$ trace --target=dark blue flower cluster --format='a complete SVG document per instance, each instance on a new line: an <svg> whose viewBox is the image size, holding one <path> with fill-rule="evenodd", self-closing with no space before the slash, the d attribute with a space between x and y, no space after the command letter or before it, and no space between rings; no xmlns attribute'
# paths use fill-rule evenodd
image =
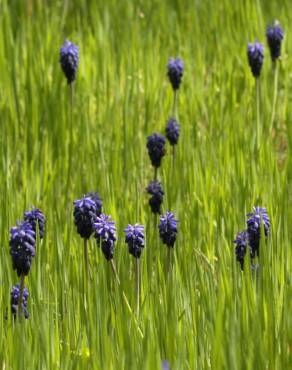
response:
<svg viewBox="0 0 292 370"><path fill-rule="evenodd" d="M163 243L165 244L169 247L173 247L176 240L178 230L177 228L178 220L175 219L173 213L167 211L165 215L161 216L160 217L159 231L160 237Z"/></svg>
<svg viewBox="0 0 292 370"><path fill-rule="evenodd" d="M169 142L172 146L177 144L178 142L180 130L180 128L179 124L175 118L169 118L168 122L167 120L166 131L166 136Z"/></svg>
<svg viewBox="0 0 292 370"><path fill-rule="evenodd" d="M106 215L104 214L100 214L100 216L96 218L93 224L93 228L95 232L95 236L97 243L101 243L102 252L107 260L111 260L113 258L114 252L114 247L116 239L116 231L115 222L111 220L111 216Z"/></svg>
<svg viewBox="0 0 292 370"><path fill-rule="evenodd" d="M264 48L262 44L256 41L254 44L250 43L249 42L247 52L249 64L253 75L257 79L260 75L264 59Z"/></svg>
<svg viewBox="0 0 292 370"><path fill-rule="evenodd" d="M99 192L90 192L86 194L85 197L89 197L90 198L94 201L96 208L96 216L99 216L102 212L102 201L98 193Z"/></svg>
<svg viewBox="0 0 292 370"><path fill-rule="evenodd" d="M247 230L238 233L234 242L236 244L235 251L237 261L240 263L242 270L244 265L244 259L248 248L249 248L251 261L257 256L259 256L259 252L261 233L261 229L263 226L265 237L267 238L269 234L270 230L270 221L269 217L265 208L257 207L253 207L253 212L248 214L247 226Z"/></svg>
<svg viewBox="0 0 292 370"><path fill-rule="evenodd" d="M10 247L10 252L12 259L13 269L17 271L18 276L23 275L28 275L32 263L32 259L35 255L36 239L35 232L29 222L25 221L10 229L10 239L9 243Z"/></svg>
<svg viewBox="0 0 292 370"><path fill-rule="evenodd" d="M281 53L281 47L282 41L284 37L284 32L282 28L278 22L274 22L276 23L272 26L268 26L267 29L266 33L267 41L269 46L271 57L273 62L275 61L280 57Z"/></svg>
<svg viewBox="0 0 292 370"><path fill-rule="evenodd" d="M163 200L164 192L161 183L156 180L153 181L151 181L146 189L146 191L152 196L149 200L149 204L153 213L161 214L161 207Z"/></svg>
<svg viewBox="0 0 292 370"><path fill-rule="evenodd" d="M17 284L11 288L11 312L14 319L16 318L18 310L18 304L20 296L20 286L21 285ZM27 320L29 317L29 315L27 307L27 303L29 294L27 288L24 287L22 295L22 308L24 316Z"/></svg>
<svg viewBox="0 0 292 370"><path fill-rule="evenodd" d="M74 222L78 232L82 238L89 239L93 231L92 226L94 220L97 215L97 211L96 202L92 198L88 196L84 196L82 199L73 201L74 207L74 213L73 211L74 218Z"/></svg>
<svg viewBox="0 0 292 370"><path fill-rule="evenodd" d="M71 41L66 40L60 50L60 64L69 84L70 84L76 79L76 75L78 66L79 58L79 50L77 46L70 42Z"/></svg>
<svg viewBox="0 0 292 370"><path fill-rule="evenodd" d="M151 134L153 135L148 136L147 141L147 146L148 152L152 165L156 168L160 167L161 163L161 161L166 152L165 147L166 142L165 138L161 135L156 133Z"/></svg>
<svg viewBox="0 0 292 370"><path fill-rule="evenodd" d="M125 242L128 244L129 252L131 254L136 258L140 258L140 256L144 247L145 243L144 228L144 226L137 224L134 225L128 224L127 228L123 229L126 234Z"/></svg>
<svg viewBox="0 0 292 370"><path fill-rule="evenodd" d="M41 240L44 236L45 232L45 226L46 220L44 215L40 209L36 208L32 208L32 210L30 211L25 211L24 214L24 221L26 221L30 223L34 232L37 233L37 226L38 224L39 231L39 235Z"/></svg>
<svg viewBox="0 0 292 370"><path fill-rule="evenodd" d="M170 59L167 66L168 72L169 73L167 73L172 86L174 90L178 90L180 86L184 70L184 65L183 61L179 58L173 59L175 58L170 58Z"/></svg>

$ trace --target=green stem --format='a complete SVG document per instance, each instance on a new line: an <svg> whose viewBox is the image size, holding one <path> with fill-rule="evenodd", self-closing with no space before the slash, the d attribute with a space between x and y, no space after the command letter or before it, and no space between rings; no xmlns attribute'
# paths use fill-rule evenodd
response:
<svg viewBox="0 0 292 370"><path fill-rule="evenodd" d="M256 109L257 127L257 149L259 152L261 140L261 128L260 109L260 82L259 78L256 78Z"/></svg>
<svg viewBox="0 0 292 370"><path fill-rule="evenodd" d="M168 262L167 273L169 277L171 270L171 249L170 247L166 248L168 249Z"/></svg>
<svg viewBox="0 0 292 370"><path fill-rule="evenodd" d="M158 169L156 166L154 169L154 180L157 180L158 170Z"/></svg>
<svg viewBox="0 0 292 370"><path fill-rule="evenodd" d="M137 308L137 317L139 317L140 303L140 262L139 258L136 258L136 290Z"/></svg>
<svg viewBox="0 0 292 370"><path fill-rule="evenodd" d="M88 249L87 240L88 239L84 238L84 254L85 266L86 278L88 282L89 272L89 266Z"/></svg>
<svg viewBox="0 0 292 370"><path fill-rule="evenodd" d="M21 316L22 312L22 305L23 297L24 285L25 275L23 274L21 274L20 279L20 290L18 304L18 313L19 317Z"/></svg>
<svg viewBox="0 0 292 370"><path fill-rule="evenodd" d="M177 90L174 90L173 104L172 109L172 115L174 119L176 117L177 109Z"/></svg>
<svg viewBox="0 0 292 370"><path fill-rule="evenodd" d="M74 98L74 94L73 83L71 83L70 86L70 116L69 131L70 137L69 135L68 156L69 156L68 161L68 165L67 182L66 187L67 193L67 197L69 193L69 188L71 172L72 164L73 144L73 112Z"/></svg>
<svg viewBox="0 0 292 370"><path fill-rule="evenodd" d="M270 129L270 133L272 131L275 119L276 110L276 106L278 94L278 66L276 62L273 62L274 81L273 96L272 111Z"/></svg>
<svg viewBox="0 0 292 370"><path fill-rule="evenodd" d="M133 319L136 325L138 332L142 339L143 337L144 339L144 335L139 326L136 318L131 307L127 298L123 290L121 292L127 308ZM120 279L119 278L114 261L111 258L110 263L111 267L113 271L115 277L119 286L121 287Z"/></svg>

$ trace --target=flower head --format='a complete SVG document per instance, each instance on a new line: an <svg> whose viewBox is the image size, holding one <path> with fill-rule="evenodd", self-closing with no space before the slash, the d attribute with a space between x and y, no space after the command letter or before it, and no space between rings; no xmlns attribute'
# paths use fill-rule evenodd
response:
<svg viewBox="0 0 292 370"><path fill-rule="evenodd" d="M167 73L172 86L174 90L178 90L180 86L184 70L184 65L183 61L179 58L173 59L175 58L170 58L170 59L167 66L168 72L169 73Z"/></svg>
<svg viewBox="0 0 292 370"><path fill-rule="evenodd" d="M90 198L95 202L96 208L96 216L99 216L101 214L102 210L102 201L100 197L99 196L98 192L90 192L85 195L85 196Z"/></svg>
<svg viewBox="0 0 292 370"><path fill-rule="evenodd" d="M244 260L248 246L248 235L247 231L242 231L237 234L235 239L234 242L236 245L235 250L236 256L236 260L240 263L241 267L242 271L243 270L244 264Z"/></svg>
<svg viewBox="0 0 292 370"><path fill-rule="evenodd" d="M112 259L114 254L114 246L116 239L116 231L115 222L111 220L111 216L106 215L104 214L100 214L100 216L96 217L96 218L93 224L93 228L95 232L95 237L97 241L97 242L101 242L101 247L105 257L108 260Z"/></svg>
<svg viewBox="0 0 292 370"><path fill-rule="evenodd" d="M28 275L31 265L32 259L35 255L35 246L36 242L35 233L30 223L25 221L10 229L10 239L9 243L10 247L10 254L12 258L13 269L17 271L18 276L23 275Z"/></svg>
<svg viewBox="0 0 292 370"><path fill-rule="evenodd" d="M21 285L17 284L11 288L11 312L13 316L14 320L15 319L17 314L18 308L18 304L20 292L20 286ZM27 320L29 318L29 314L27 308L27 302L29 294L27 288L24 287L22 297L22 308L24 315L24 316Z"/></svg>
<svg viewBox="0 0 292 370"><path fill-rule="evenodd" d="M82 199L73 201L74 207L74 213L73 211L74 218L74 222L77 228L77 232L79 233L82 238L89 239L92 233L92 225L93 221L96 216L96 204L89 196L84 196Z"/></svg>
<svg viewBox="0 0 292 370"><path fill-rule="evenodd" d="M168 140L171 145L176 145L178 141L179 137L180 129L179 123L177 122L175 118L169 118L166 128L166 136Z"/></svg>
<svg viewBox="0 0 292 370"><path fill-rule="evenodd" d="M147 146L148 152L152 165L157 168L160 167L162 158L165 154L166 153L165 149L165 145L166 143L165 139L162 135L155 133L153 133L153 134L147 137Z"/></svg>
<svg viewBox="0 0 292 370"><path fill-rule="evenodd" d="M249 64L253 75L257 79L260 75L261 69L263 64L264 56L264 48L262 44L256 41L254 44L250 43L249 42L247 52Z"/></svg>
<svg viewBox="0 0 292 370"><path fill-rule="evenodd" d="M254 258L256 255L259 256L259 247L261 235L261 223L263 223L264 231L266 237L268 237L270 228L270 220L265 208L257 207L253 207L253 212L248 214L247 227L248 237L251 250L251 258Z"/></svg>
<svg viewBox="0 0 292 370"><path fill-rule="evenodd" d="M137 224L134 225L128 224L127 228L123 229L126 234L125 242L128 244L129 252L129 253L133 255L134 257L139 258L145 245L144 226Z"/></svg>
<svg viewBox="0 0 292 370"><path fill-rule="evenodd" d="M147 192L152 195L150 199L149 200L149 204L153 213L157 213L160 214L161 212L161 207L163 200L164 192L161 183L156 180L152 181L151 181L146 189Z"/></svg>
<svg viewBox="0 0 292 370"><path fill-rule="evenodd" d="M165 244L169 247L173 247L176 240L177 233L178 231L177 226L178 220L175 219L173 213L167 211L165 215L160 216L159 232L161 240Z"/></svg>
<svg viewBox="0 0 292 370"><path fill-rule="evenodd" d="M270 50L272 61L275 61L280 57L281 53L281 47L282 41L284 37L284 32L282 28L279 23L279 22L276 21L273 26L268 26L267 29L266 34L267 40Z"/></svg>
<svg viewBox="0 0 292 370"><path fill-rule="evenodd" d="M79 58L79 48L68 40L66 40L60 50L60 64L69 84L70 84L76 79L76 75L78 66Z"/></svg>
<svg viewBox="0 0 292 370"><path fill-rule="evenodd" d="M37 232L37 224L39 229L39 235L41 240L44 236L45 232L45 226L46 220L44 215L40 209L36 208L32 208L32 209L33 210L24 212L24 221L26 221L30 223L35 233Z"/></svg>

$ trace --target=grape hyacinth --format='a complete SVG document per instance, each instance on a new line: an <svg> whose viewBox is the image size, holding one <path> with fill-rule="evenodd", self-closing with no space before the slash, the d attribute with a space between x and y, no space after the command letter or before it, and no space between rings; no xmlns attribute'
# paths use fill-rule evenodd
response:
<svg viewBox="0 0 292 370"><path fill-rule="evenodd" d="M35 255L35 251L36 239L34 230L29 222L25 221L10 229L10 239L9 243L10 247L10 252L12 259L13 269L17 271L18 276L25 276L29 273L32 261L32 257L36 256Z"/></svg>
<svg viewBox="0 0 292 370"><path fill-rule="evenodd" d="M248 246L248 235L247 231L242 231L237 234L235 239L234 242L236 244L235 251L236 255L236 259L240 264L242 271L244 267L244 260Z"/></svg>
<svg viewBox="0 0 292 370"><path fill-rule="evenodd" d="M148 152L152 165L156 168L160 167L161 163L161 161L166 152L165 150L165 146L166 142L164 137L162 135L155 133L151 134L153 135L148 136L147 141L147 146Z"/></svg>
<svg viewBox="0 0 292 370"><path fill-rule="evenodd" d="M281 53L281 47L282 41L284 37L284 32L282 28L279 23L279 22L276 21L273 26L268 26L267 29L266 34L267 40L269 47L272 61L274 62L280 57Z"/></svg>
<svg viewBox="0 0 292 370"><path fill-rule="evenodd" d="M79 233L81 237L85 239L89 239L93 231L92 227L93 221L96 216L96 202L86 195L82 199L73 201L74 207L74 213L73 211L74 219L74 223L77 228L77 232Z"/></svg>
<svg viewBox="0 0 292 370"><path fill-rule="evenodd" d="M95 222L94 220L93 228L95 232L95 236L97 243L101 242L101 245L102 251L104 255L107 260L111 260L113 258L114 252L114 245L116 240L116 236L115 234L116 230L115 223L114 221L111 221L111 216L106 215L104 214L100 214L100 216L96 217Z"/></svg>
<svg viewBox="0 0 292 370"><path fill-rule="evenodd" d="M20 294L20 284L16 284L16 285L12 287L11 292L11 312L13 316L13 317L15 320L18 312L18 306ZM27 320L29 318L29 314L27 308L27 303L29 294L27 288L24 287L22 295L22 311L24 315L24 316Z"/></svg>
<svg viewBox="0 0 292 370"><path fill-rule="evenodd" d="M183 61L179 58L173 59L175 58L170 58L170 59L167 66L168 72L167 74L168 76L173 89L174 90L178 90L180 86L184 70L184 65Z"/></svg>
<svg viewBox="0 0 292 370"><path fill-rule="evenodd" d="M246 215L249 217L247 221L247 228L249 243L251 250L251 258L254 258L255 256L259 256L259 249L261 234L261 221L263 224L265 237L268 237L270 229L270 220L265 208L257 207L253 207L253 212Z"/></svg>
<svg viewBox="0 0 292 370"><path fill-rule="evenodd" d="M96 216L99 216L102 212L102 201L98 193L99 192L90 192L86 194L85 197L89 197L90 198L95 202L96 208Z"/></svg>
<svg viewBox="0 0 292 370"><path fill-rule="evenodd" d="M156 214L160 214L161 212L161 207L163 200L164 192L161 183L156 180L152 181L151 181L146 189L147 192L151 195L152 195L150 199L149 200L149 204L153 213Z"/></svg>
<svg viewBox="0 0 292 370"><path fill-rule="evenodd" d="M253 75L257 79L260 75L264 59L264 48L262 44L256 41L254 44L250 43L249 42L247 52L249 64Z"/></svg>
<svg viewBox="0 0 292 370"><path fill-rule="evenodd" d="M78 67L79 57L79 48L68 40L66 40L60 50L60 64L69 84L71 84L76 78L77 71Z"/></svg>
<svg viewBox="0 0 292 370"><path fill-rule="evenodd" d="M177 144L178 142L180 130L180 128L179 124L175 118L169 118L168 122L167 120L166 131L166 136L170 144L171 145L173 146Z"/></svg>
<svg viewBox="0 0 292 370"><path fill-rule="evenodd" d="M26 221L30 223L34 232L37 233L37 224L39 229L39 235L41 240L44 236L45 232L45 226L46 220L44 215L40 209L36 208L32 208L32 209L33 210L24 212L24 221Z"/></svg>
<svg viewBox="0 0 292 370"><path fill-rule="evenodd" d="M136 258L140 258L140 256L145 245L144 226L137 224L134 225L128 224L127 228L123 229L126 234L125 242L128 244L129 252L131 254Z"/></svg>
<svg viewBox="0 0 292 370"><path fill-rule="evenodd" d="M173 247L176 240L178 230L177 227L178 220L175 219L173 213L167 211L164 215L160 216L159 233L162 241L164 245L165 243L168 248Z"/></svg>

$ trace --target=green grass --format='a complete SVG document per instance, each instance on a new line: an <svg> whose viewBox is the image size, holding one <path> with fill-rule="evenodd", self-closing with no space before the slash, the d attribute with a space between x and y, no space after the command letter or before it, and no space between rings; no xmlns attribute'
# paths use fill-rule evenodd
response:
<svg viewBox="0 0 292 370"><path fill-rule="evenodd" d="M4 369L160 369L162 359L167 359L172 369L288 369L292 362L292 255L291 251L292 197L292 136L291 89L292 13L289 1L194 1L116 1L89 1L0 0L0 7L0 149L0 225L1 245L0 270L0 367ZM115 259L123 289L135 310L135 264L127 251L122 230L128 223L142 222L146 228L147 245L141 259L141 305L139 322L144 338L140 336L108 264L92 239L89 244L90 263L93 277L85 294L83 285L84 271L83 244L74 227L72 201L90 190L97 190L103 198L105 212L112 215L119 228ZM179 118L182 129L173 172L170 147L158 175L166 191L164 210L171 207L180 221L171 277L166 277L167 249L160 243L144 189L153 175L146 149L146 136L154 131L163 132L172 104L172 91L166 76L166 64L169 56L183 57L186 69L179 95ZM9 303L11 286L18 281L9 253L9 230L31 205L39 206L47 216L47 232L45 240L37 248L37 255L26 283L30 293L29 302L30 319L12 325L10 314L8 321L3 318ZM261 142L259 151L255 151L256 129L256 89L247 62L246 51L247 41L265 41L265 26L275 18L279 19L286 32L279 72L278 97L273 130L271 125L274 79L267 46L261 80ZM243 274L235 262L233 240L236 232L245 228L245 215L255 205L266 206L271 219L272 229L270 240L261 248L260 267L256 277L247 270ZM66 37L80 46L80 63L74 94L72 171L67 185L70 129L70 93L59 64L59 49Z"/></svg>

